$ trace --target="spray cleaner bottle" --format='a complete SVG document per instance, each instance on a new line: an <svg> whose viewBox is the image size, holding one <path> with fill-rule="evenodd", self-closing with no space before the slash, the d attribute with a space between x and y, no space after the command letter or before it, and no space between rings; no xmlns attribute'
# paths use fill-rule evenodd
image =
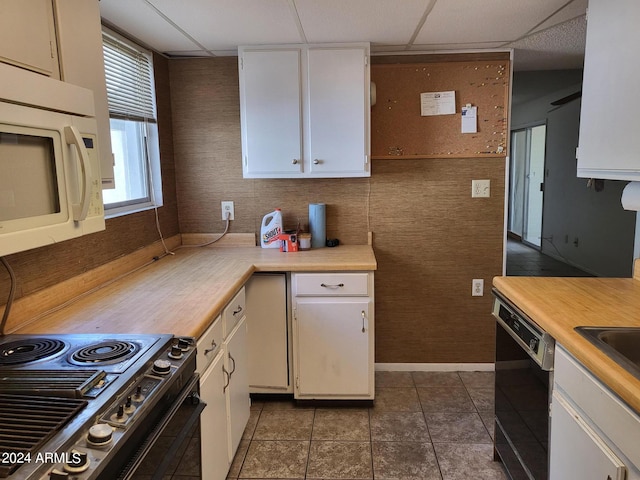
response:
<svg viewBox="0 0 640 480"><path fill-rule="evenodd" d="M261 223L260 244L262 248L280 248L281 244L279 237L283 230L283 223L281 210L277 207L274 211L264 216Z"/></svg>

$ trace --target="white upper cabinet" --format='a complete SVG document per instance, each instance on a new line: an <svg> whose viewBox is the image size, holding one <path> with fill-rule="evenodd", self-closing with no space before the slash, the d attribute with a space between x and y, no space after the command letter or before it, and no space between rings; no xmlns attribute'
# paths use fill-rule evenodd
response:
<svg viewBox="0 0 640 480"><path fill-rule="evenodd" d="M369 151L369 132L370 92L369 83L369 44L345 45L328 45L261 47L240 47L239 54L243 173L244 178L349 177L370 176Z"/></svg>
<svg viewBox="0 0 640 480"><path fill-rule="evenodd" d="M640 100L640 91L637 86L637 80L640 76L640 64L638 60L638 45L640 41L640 32L637 27L637 20L640 16L640 3L636 0L618 0L614 2L603 0L589 0L579 142L577 175L581 177L626 180L640 180L640 138L635 107Z"/></svg>
<svg viewBox="0 0 640 480"><path fill-rule="evenodd" d="M308 53L308 110L307 123L310 154L309 168L312 176L368 176L369 170L367 161L369 148L368 135L369 113L369 77L367 69L367 52L362 48L309 48Z"/></svg>
<svg viewBox="0 0 640 480"><path fill-rule="evenodd" d="M58 46L60 61L60 76L63 81L93 90L98 134L102 184L103 188L114 188L114 162L112 152L109 111L108 107L102 43L102 34L99 4L97 0L55 0L55 14L58 38Z"/></svg>
<svg viewBox="0 0 640 480"><path fill-rule="evenodd" d="M101 20L98 0L2 0L0 11L0 61L28 70L92 90L94 95L95 113L98 126L98 149L100 157L102 186L108 188L114 185L113 161L102 45Z"/></svg>
<svg viewBox="0 0 640 480"><path fill-rule="evenodd" d="M243 157L244 161L243 171L246 178L261 177L294 176L302 173L302 113L300 73L300 49L264 50L247 50L240 55L240 91Z"/></svg>
<svg viewBox="0 0 640 480"><path fill-rule="evenodd" d="M52 0L3 0L0 15L0 61L58 79L59 74L56 39L52 4Z"/></svg>

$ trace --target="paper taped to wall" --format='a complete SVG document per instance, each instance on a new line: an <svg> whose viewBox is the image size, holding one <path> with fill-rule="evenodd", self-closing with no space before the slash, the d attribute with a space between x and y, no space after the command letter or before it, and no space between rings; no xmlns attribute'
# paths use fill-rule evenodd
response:
<svg viewBox="0 0 640 480"><path fill-rule="evenodd" d="M461 129L462 133L477 133L477 107L468 104L464 107L462 107L461 116L462 121L461 125Z"/></svg>
<svg viewBox="0 0 640 480"><path fill-rule="evenodd" d="M421 116L447 115L456 113L455 100L455 91L444 91L442 92L426 92L420 94L421 104Z"/></svg>

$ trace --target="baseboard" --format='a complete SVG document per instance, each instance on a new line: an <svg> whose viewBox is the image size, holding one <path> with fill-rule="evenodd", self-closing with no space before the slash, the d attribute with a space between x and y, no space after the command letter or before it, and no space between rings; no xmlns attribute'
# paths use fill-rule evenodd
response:
<svg viewBox="0 0 640 480"><path fill-rule="evenodd" d="M522 239L521 235L519 235L513 232L509 231L507 233L507 238L517 241L521 242L522 240Z"/></svg>
<svg viewBox="0 0 640 480"><path fill-rule="evenodd" d="M494 371L494 363L375 363L375 371L432 371L437 372L448 371Z"/></svg>

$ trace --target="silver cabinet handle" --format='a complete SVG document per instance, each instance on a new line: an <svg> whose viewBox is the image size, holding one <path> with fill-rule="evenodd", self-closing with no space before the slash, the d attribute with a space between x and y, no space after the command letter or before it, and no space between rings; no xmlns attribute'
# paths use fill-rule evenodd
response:
<svg viewBox="0 0 640 480"><path fill-rule="evenodd" d="M336 284L329 284L321 283L320 286L324 288L336 289L339 288L344 287L344 283Z"/></svg>
<svg viewBox="0 0 640 480"><path fill-rule="evenodd" d="M229 374L231 377L236 370L236 364L235 360L232 356L230 352L229 351L228 357L229 355L229 359L233 362L233 367L231 371Z"/></svg>
<svg viewBox="0 0 640 480"><path fill-rule="evenodd" d="M238 305L238 306L237 310L233 311L232 315L235 316L243 311L243 309L241 305Z"/></svg>
<svg viewBox="0 0 640 480"><path fill-rule="evenodd" d="M297 159L293 159L292 162L293 165L297 165L299 162L299 160Z"/></svg>
<svg viewBox="0 0 640 480"><path fill-rule="evenodd" d="M230 383L230 375L225 368L223 364L222 368L223 374L226 375L226 382L224 386L223 387L223 393L225 393Z"/></svg>
<svg viewBox="0 0 640 480"><path fill-rule="evenodd" d="M211 348L210 348L204 350L204 354L207 355L212 352L217 348L217 344L215 341L215 339L214 338L211 342Z"/></svg>
<svg viewBox="0 0 640 480"><path fill-rule="evenodd" d="M317 159L314 159L313 162L313 164L317 165L321 163L321 160Z"/></svg>
<svg viewBox="0 0 640 480"><path fill-rule="evenodd" d="M365 324L366 315L364 310L361 311L362 321L362 333L366 333Z"/></svg>

